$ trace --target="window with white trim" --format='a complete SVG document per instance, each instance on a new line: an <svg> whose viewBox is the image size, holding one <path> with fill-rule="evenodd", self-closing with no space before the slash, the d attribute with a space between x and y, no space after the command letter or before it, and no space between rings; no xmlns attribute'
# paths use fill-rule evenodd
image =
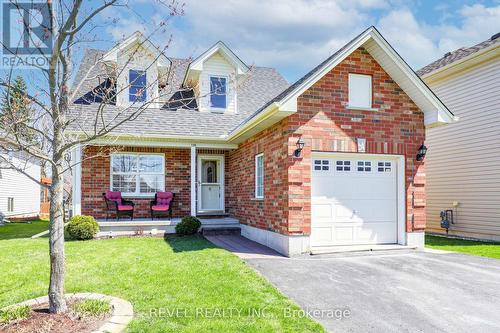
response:
<svg viewBox="0 0 500 333"><path fill-rule="evenodd" d="M371 172L372 168L371 167L371 161L358 161L357 164L357 171L366 172Z"/></svg>
<svg viewBox="0 0 500 333"><path fill-rule="evenodd" d="M351 161L347 161L339 160L340 161L336 161L336 170L339 171L351 171Z"/></svg>
<svg viewBox="0 0 500 333"><path fill-rule="evenodd" d="M210 76L210 107L217 109L226 109L227 103L227 81L225 77Z"/></svg>
<svg viewBox="0 0 500 333"><path fill-rule="evenodd" d="M328 171L329 169L329 160L314 160L314 170L319 171Z"/></svg>
<svg viewBox="0 0 500 333"><path fill-rule="evenodd" d="M377 167L378 172L391 172L392 170L392 166L391 162L378 162Z"/></svg>
<svg viewBox="0 0 500 333"><path fill-rule="evenodd" d="M165 170L164 155L158 154L117 153L111 155L111 190L116 191L120 191L123 195L136 196L150 196L159 191L164 191L165 187Z"/></svg>
<svg viewBox="0 0 500 333"><path fill-rule="evenodd" d="M146 101L146 89L147 91L146 71L140 70L134 70L130 69L129 72L129 102L142 102Z"/></svg>
<svg viewBox="0 0 500 333"><path fill-rule="evenodd" d="M264 196L264 157L262 153L255 156L255 198L263 198Z"/></svg>
<svg viewBox="0 0 500 333"><path fill-rule="evenodd" d="M356 74L350 73L348 80L348 89L349 107L362 108L372 108L372 77L369 75Z"/></svg>

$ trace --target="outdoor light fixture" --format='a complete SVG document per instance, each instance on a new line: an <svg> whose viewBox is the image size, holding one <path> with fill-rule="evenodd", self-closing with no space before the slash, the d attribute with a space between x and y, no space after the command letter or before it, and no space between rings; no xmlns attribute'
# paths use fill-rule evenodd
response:
<svg viewBox="0 0 500 333"><path fill-rule="evenodd" d="M300 137L296 143L297 148L294 152L294 156L298 158L301 154L301 152L303 149L305 144L304 140Z"/></svg>
<svg viewBox="0 0 500 333"><path fill-rule="evenodd" d="M417 162L418 161L422 161L425 157L427 151L427 147L423 144L419 147L416 157Z"/></svg>

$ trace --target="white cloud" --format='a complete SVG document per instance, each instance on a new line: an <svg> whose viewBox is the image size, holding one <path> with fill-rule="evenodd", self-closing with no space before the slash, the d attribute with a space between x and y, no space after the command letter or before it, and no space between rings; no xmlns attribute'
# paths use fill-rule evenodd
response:
<svg viewBox="0 0 500 333"><path fill-rule="evenodd" d="M270 1L206 0L202 1L186 0L185 16L175 20L176 24L167 28L168 35L173 34L173 42L168 52L173 56L196 56L209 47L218 40L223 40L245 61L251 64L276 67L291 80L295 80L369 26L375 24L389 41L411 66L417 69L440 57L446 52L462 46L469 46L486 39L493 34L500 31L500 7L486 7L482 5L464 6L460 8L428 8L440 12L441 18L430 24L420 21L403 1L395 0L329 0L276 0ZM168 17L168 12L158 12L150 19L143 19L123 14L117 25L107 29L114 39L119 39L137 30L148 32L152 21L158 21L163 17ZM156 40L168 39L166 34Z"/></svg>
<svg viewBox="0 0 500 333"><path fill-rule="evenodd" d="M417 69L443 56L445 52L450 52L462 47L472 46L487 39L492 35L500 31L500 6L494 7L487 7L477 4L472 6L464 6L453 13L455 19L453 23L449 23L427 24L418 22L414 15L407 9L393 10L379 20L378 25L382 33L410 65ZM450 12L445 14L449 16Z"/></svg>

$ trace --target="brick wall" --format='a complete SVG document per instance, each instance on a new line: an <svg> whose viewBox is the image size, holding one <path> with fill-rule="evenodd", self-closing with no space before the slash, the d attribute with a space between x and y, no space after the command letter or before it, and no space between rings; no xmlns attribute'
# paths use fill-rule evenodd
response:
<svg viewBox="0 0 500 333"><path fill-rule="evenodd" d="M227 211L233 216L239 218L241 222L262 229L276 231L284 234L288 234L288 194L286 166L287 162L287 143L286 139L288 128L287 119L281 122L255 136L239 146L236 150L229 152L227 159L226 180L226 193ZM255 155L264 153L264 200L255 199Z"/></svg>
<svg viewBox="0 0 500 333"><path fill-rule="evenodd" d="M110 153L115 152L134 152L165 153L165 187L167 191L171 191L175 193L175 200L173 206L173 213L174 217L181 217L190 214L190 149L156 148L114 147L108 147L90 146L85 148L83 153L82 170L82 214L87 215L91 215L97 218L105 218L105 204L101 194L109 189L110 177ZM150 217L149 203L152 198L132 198L135 204L134 217Z"/></svg>
<svg viewBox="0 0 500 333"><path fill-rule="evenodd" d="M350 152L357 152L356 138L366 138L366 153L405 155L406 167L407 217L407 231L425 229L425 171L423 162L416 162L415 157L419 146L424 142L425 136L423 114L402 90L364 49L360 48L338 65L298 98L298 112L280 123L248 140L235 151L229 154L228 163L232 172L227 172L236 180L229 192L231 213L240 218L241 222L264 229L271 229L286 234L309 234L311 229L310 197L311 193L311 151ZM372 76L373 90L373 106L379 111L362 111L348 109L348 73L368 74ZM265 175L265 200L256 202L252 200L254 189L254 155L264 151ZM292 158L298 137L302 137L307 142L300 159Z"/></svg>

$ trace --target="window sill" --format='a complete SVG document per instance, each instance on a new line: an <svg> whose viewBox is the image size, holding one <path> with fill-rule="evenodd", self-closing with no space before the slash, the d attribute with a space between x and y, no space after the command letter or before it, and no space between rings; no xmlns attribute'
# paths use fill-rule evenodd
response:
<svg viewBox="0 0 500 333"><path fill-rule="evenodd" d="M380 110L376 108L362 107L346 106L346 109L354 110L369 111L377 111Z"/></svg>
<svg viewBox="0 0 500 333"><path fill-rule="evenodd" d="M264 199L264 197L258 198L259 197L254 197L249 200L254 201L263 201Z"/></svg>
<svg viewBox="0 0 500 333"><path fill-rule="evenodd" d="M210 112L215 113L224 113L226 112L226 108L210 108Z"/></svg>

